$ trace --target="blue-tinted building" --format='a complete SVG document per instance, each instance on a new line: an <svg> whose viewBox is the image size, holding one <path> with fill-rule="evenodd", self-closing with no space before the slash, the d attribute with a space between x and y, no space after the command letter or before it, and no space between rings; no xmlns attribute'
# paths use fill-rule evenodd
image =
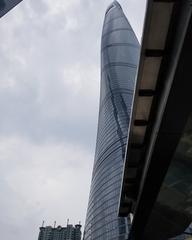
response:
<svg viewBox="0 0 192 240"><path fill-rule="evenodd" d="M101 44L101 69L100 102L97 137L95 157L92 178L91 188L88 207L84 235L84 240L97 240L127 239L128 233L127 218L118 218L118 204L119 200L125 152L127 141L129 122L132 106L132 101L135 84L135 79L139 56L140 49L138 41L118 2L114 1L107 9L104 22Z"/></svg>
<svg viewBox="0 0 192 240"><path fill-rule="evenodd" d="M13 8L19 3L23 0L0 0L0 18Z"/></svg>

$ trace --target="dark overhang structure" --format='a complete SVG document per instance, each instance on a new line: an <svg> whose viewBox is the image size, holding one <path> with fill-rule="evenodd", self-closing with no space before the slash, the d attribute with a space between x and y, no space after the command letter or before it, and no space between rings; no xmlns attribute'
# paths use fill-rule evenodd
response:
<svg viewBox="0 0 192 240"><path fill-rule="evenodd" d="M128 216L131 212L133 215L129 239L138 240L151 240L149 239L162 240L181 234L185 230L192 220L192 180L188 171L192 171L192 154L187 153L192 150L192 37L192 0L182 0L178 1L170 0L149 0L147 4L142 43L141 44L141 55L137 78L137 82L134 101L125 162L119 211L119 216Z"/></svg>
<svg viewBox="0 0 192 240"><path fill-rule="evenodd" d="M0 18L2 17L9 11L13 8L19 3L23 0L0 0Z"/></svg>

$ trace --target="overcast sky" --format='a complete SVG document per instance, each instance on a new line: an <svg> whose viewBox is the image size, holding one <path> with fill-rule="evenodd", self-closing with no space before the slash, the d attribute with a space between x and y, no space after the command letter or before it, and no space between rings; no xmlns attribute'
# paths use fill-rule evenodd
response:
<svg viewBox="0 0 192 240"><path fill-rule="evenodd" d="M65 225L68 217L73 225L79 221L84 224L88 199L95 145L98 113L100 69L100 40L104 13L111 0L24 0L20 4L0 20L0 159L0 231L1 239L10 240L37 240L40 225L44 219L46 225L50 225L56 220L58 224ZM141 38L143 20L145 8L145 0L123 0L120 1L129 20L139 39Z"/></svg>

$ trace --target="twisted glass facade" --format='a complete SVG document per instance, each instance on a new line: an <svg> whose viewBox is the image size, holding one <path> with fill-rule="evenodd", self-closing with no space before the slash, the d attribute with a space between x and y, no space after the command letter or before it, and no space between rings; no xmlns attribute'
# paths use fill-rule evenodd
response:
<svg viewBox="0 0 192 240"><path fill-rule="evenodd" d="M85 227L84 236L84 240L101 240L126 239L128 232L126 218L117 218L118 204L120 195L121 181L123 169L123 163L126 145L133 93L135 84L134 84L139 56L139 44L135 35L118 2L114 1L107 9L104 22L101 45L101 78L100 101L97 140L91 187Z"/></svg>

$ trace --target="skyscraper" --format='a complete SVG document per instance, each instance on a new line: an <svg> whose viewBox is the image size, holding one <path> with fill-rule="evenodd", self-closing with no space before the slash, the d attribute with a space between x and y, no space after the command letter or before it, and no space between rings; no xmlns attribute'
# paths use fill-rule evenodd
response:
<svg viewBox="0 0 192 240"><path fill-rule="evenodd" d="M118 218L118 203L120 195L121 182L123 169L125 151L127 140L129 121L131 112L133 95L135 83L135 78L139 56L140 47L137 39L128 21L125 16L119 3L115 0L108 8L105 15L101 44L101 73L100 96L100 104L95 158L93 170L91 187L85 227L84 234L84 240L99 240L126 239L128 234L127 222L126 218Z"/></svg>
<svg viewBox="0 0 192 240"><path fill-rule="evenodd" d="M78 224L74 226L68 223L66 227L57 226L59 227L45 226L47 227L40 227L40 230L38 240L81 240L81 226L82 225Z"/></svg>

